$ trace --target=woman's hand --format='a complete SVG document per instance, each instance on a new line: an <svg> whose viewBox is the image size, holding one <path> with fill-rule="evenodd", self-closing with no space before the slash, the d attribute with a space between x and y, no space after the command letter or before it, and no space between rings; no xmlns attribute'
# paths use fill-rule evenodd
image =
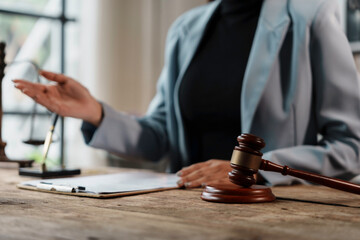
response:
<svg viewBox="0 0 360 240"><path fill-rule="evenodd" d="M212 159L205 162L197 163L183 169L177 172L177 175L181 177L177 184L181 187L185 186L187 188L193 188L197 187L204 186L210 183L228 181L228 174L232 169L229 161Z"/></svg>
<svg viewBox="0 0 360 240"><path fill-rule="evenodd" d="M78 118L97 126L101 123L102 117L102 106L89 92L85 87L78 82L67 76L46 71L40 71L39 74L51 81L56 82L56 84L46 85L45 84L33 83L18 79L12 81L15 83L15 87L21 90L25 94L33 99L38 103L42 105L51 111L63 116Z"/></svg>

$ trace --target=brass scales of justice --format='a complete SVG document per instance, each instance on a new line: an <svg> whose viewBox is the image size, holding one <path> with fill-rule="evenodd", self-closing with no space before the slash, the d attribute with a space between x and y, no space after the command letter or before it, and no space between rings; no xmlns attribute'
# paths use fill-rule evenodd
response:
<svg viewBox="0 0 360 240"><path fill-rule="evenodd" d="M5 61L5 55L6 57L5 49L6 45L4 42L0 42L0 103L0 162L14 163L14 162L19 164L19 175L31 176L36 177L45 178L67 176L80 174L81 173L80 169L67 169L64 165L56 167L48 168L46 164L47 155L52 141L52 137L54 132L55 126L59 116L57 114L53 114L52 120L52 124L48 132L45 140L36 140L32 139L33 125L34 116L36 113L36 102L31 115L32 120L30 135L30 139L24 142L24 143L37 146L44 144L43 157L40 167L32 167L34 160L17 160L9 159L6 155L5 151L6 143L2 139L2 118L3 114L2 101L2 82L4 78L5 74L5 68L7 65ZM37 66L35 70L39 70Z"/></svg>

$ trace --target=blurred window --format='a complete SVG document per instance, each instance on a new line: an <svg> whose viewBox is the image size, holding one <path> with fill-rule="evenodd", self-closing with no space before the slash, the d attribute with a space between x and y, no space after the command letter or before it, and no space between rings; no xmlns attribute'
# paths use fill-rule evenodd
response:
<svg viewBox="0 0 360 240"><path fill-rule="evenodd" d="M47 129L50 125L49 117L50 113L42 107L36 106L36 115L32 114L34 107L33 101L22 94L14 88L11 80L18 78L25 79L29 81L38 81L37 70L35 66L52 71L59 72L65 72L65 63L68 59L67 48L76 49L76 41L69 41L70 34L72 39L76 39L76 32L65 25L76 25L75 17L79 1L75 0L68 1L64 0L0 0L0 41L6 42L6 62L8 65L5 70L6 74L2 82L3 106L4 111L3 124L3 140L7 143L6 152L9 158L32 158L40 155L41 150L37 147L33 146L29 146L23 143L31 137L38 138L45 138ZM63 154L64 150L63 137L64 130L63 125L63 121L60 121L56 129L56 132L58 140L50 150L49 159L53 158L58 162L63 162ZM75 51L70 57L74 59Z"/></svg>

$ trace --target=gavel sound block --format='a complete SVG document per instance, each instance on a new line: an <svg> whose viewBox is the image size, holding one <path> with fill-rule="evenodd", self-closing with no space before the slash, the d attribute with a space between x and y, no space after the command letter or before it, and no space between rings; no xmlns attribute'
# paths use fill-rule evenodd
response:
<svg viewBox="0 0 360 240"><path fill-rule="evenodd" d="M252 134L243 134L237 138L239 145L235 147L231 160L232 171L228 173L230 182L215 184L206 186L202 194L201 198L206 201L230 203L246 203L269 202L274 201L275 197L269 187L264 186L254 185L256 182L254 176L259 170L278 172L284 175L289 175L322 185L351 193L360 194L360 185L355 184L341 180L328 177L308 172L292 169L287 166L282 166L263 159L260 151L265 145L264 140Z"/></svg>

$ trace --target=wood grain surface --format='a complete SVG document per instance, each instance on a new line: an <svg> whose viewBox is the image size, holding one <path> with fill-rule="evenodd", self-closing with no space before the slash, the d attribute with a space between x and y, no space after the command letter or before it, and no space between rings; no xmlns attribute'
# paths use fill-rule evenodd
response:
<svg viewBox="0 0 360 240"><path fill-rule="evenodd" d="M315 186L308 186L274 187L273 192L279 198L272 203L250 204L225 204L206 202L200 199L201 189L185 190L174 190L110 199L95 199L53 194L17 189L15 184L32 179L18 176L16 169L0 169L0 239L86 239L90 240L101 239L175 239L249 239L253 240L274 239L307 239L359 239L360 233L360 196L323 187ZM121 170L109 168L91 171L83 171L87 174L102 174L106 172L112 173Z"/></svg>

